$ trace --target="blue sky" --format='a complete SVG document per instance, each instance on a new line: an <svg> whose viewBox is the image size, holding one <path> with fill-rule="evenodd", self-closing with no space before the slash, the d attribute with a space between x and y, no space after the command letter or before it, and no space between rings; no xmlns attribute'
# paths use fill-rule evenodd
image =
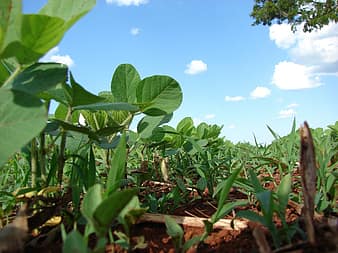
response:
<svg viewBox="0 0 338 253"><path fill-rule="evenodd" d="M115 68L122 63L129 63L134 65L142 77L158 74L169 75L179 82L183 91L183 102L170 124L174 126L182 119L188 116L193 118L195 123L205 122L211 124L223 125L222 135L233 142L244 141L254 142L253 133L260 143L270 142L273 138L265 125L268 125L280 135L286 135L290 130L295 116L298 126L305 120L313 127L325 127L338 121L338 24L331 24L320 31L307 34L300 32L292 33L288 25L275 25L271 27L251 26L252 20L249 15L254 1L168 0L97 0L96 7L71 28L57 47L51 50L42 60L62 62L68 64L76 80L92 93L110 89L110 81ZM25 13L37 12L46 1L42 0L23 0Z"/></svg>

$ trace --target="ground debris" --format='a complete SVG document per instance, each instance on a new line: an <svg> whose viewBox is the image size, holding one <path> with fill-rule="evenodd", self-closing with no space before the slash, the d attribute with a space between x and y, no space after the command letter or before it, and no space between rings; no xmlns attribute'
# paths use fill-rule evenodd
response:
<svg viewBox="0 0 338 253"><path fill-rule="evenodd" d="M27 236L28 230L28 224L26 211L27 207L26 203L20 209L16 217L13 222L3 228L0 232L0 253L16 253L23 252L24 250L24 243Z"/></svg>

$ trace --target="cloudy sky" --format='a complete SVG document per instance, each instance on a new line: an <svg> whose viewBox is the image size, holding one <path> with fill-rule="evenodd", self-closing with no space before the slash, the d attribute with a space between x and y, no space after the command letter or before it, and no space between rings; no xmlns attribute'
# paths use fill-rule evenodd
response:
<svg viewBox="0 0 338 253"><path fill-rule="evenodd" d="M206 122L210 124L223 125L222 135L234 142L241 141L253 141L253 134L261 142L270 142L273 138L265 125L268 125L281 135L288 134L294 116L299 126L306 119L311 127L325 127L338 121L338 24L331 24L319 31L305 34L299 28L296 33L292 33L289 26L285 24L268 27L259 26L251 27L252 20L249 15L254 1L163 0L97 0L97 6L70 30L59 45L48 53L42 60L67 63L78 82L94 93L109 89L113 71L120 63L129 63L134 65L142 77L158 74L169 75L177 80L182 87L184 99L171 124L175 126L182 119L188 116L193 118L195 123ZM23 0L25 13L36 12L44 4L45 0Z"/></svg>

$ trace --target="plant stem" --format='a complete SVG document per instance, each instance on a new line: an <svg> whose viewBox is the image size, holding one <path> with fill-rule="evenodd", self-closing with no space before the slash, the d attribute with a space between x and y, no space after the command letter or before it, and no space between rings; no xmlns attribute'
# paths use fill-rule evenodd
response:
<svg viewBox="0 0 338 253"><path fill-rule="evenodd" d="M33 188L37 186L37 159L38 161L37 155L36 148L37 150L36 140L34 137L33 140L31 142L31 178L32 180L31 185Z"/></svg>
<svg viewBox="0 0 338 253"><path fill-rule="evenodd" d="M66 140L67 134L66 130L63 129L62 131L60 147L60 151L58 159L58 172L57 177L59 185L62 186L63 172L64 167L66 158L65 159L65 154ZM68 122L69 122L71 118L72 114L72 109L69 105L65 121Z"/></svg>
<svg viewBox="0 0 338 253"><path fill-rule="evenodd" d="M1 87L5 87L6 86L20 73L22 69L21 66L18 66L15 70L3 84Z"/></svg>
<svg viewBox="0 0 338 253"><path fill-rule="evenodd" d="M41 178L45 184L46 181L46 160L45 153L46 155L45 144L45 136L44 132L41 132L40 135L40 141L39 154L40 168L41 174Z"/></svg>

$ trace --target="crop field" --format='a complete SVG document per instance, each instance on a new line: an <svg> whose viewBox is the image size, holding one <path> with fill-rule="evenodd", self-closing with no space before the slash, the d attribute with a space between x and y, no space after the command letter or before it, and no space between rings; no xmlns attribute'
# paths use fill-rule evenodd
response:
<svg viewBox="0 0 338 253"><path fill-rule="evenodd" d="M93 7L96 1L75 1L69 12L58 12L58 1L51 1L36 15L23 15L17 1L6 1L0 5L0 50L1 55L0 84L0 252L250 252L338 252L338 121L333 125L313 129L310 122L304 122L299 128L295 118L287 136L281 136L268 126L268 130L274 139L270 144L233 143L221 136L222 126L201 123L196 126L191 117L183 118L175 127L170 124L173 114L181 105L183 96L180 84L171 76L157 75L142 77L132 64L121 64L114 70L110 87L96 95L86 90L66 66L58 63L40 63L39 58L60 42L64 33L81 17ZM52 100L58 104L54 113L49 112ZM130 128L136 117L140 118L134 131Z"/></svg>

